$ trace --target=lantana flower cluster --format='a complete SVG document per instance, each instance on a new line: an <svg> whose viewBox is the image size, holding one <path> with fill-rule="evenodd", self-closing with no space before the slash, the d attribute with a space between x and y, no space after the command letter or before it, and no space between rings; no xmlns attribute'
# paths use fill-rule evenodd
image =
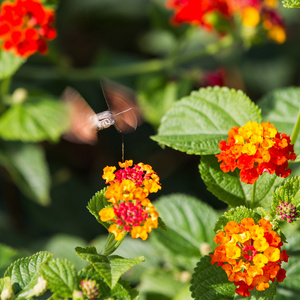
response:
<svg viewBox="0 0 300 300"><path fill-rule="evenodd" d="M165 3L167 7L174 10L174 15L172 19L172 24L177 24L186 23L199 26L207 30L215 30L221 34L226 33L229 29L235 26L234 22L238 18L240 19L243 26L251 28L261 27L266 33L268 37L278 43L283 43L286 38L286 31L284 22L281 16L277 10L278 2L277 0L205 0L201 1L197 0L169 0Z"/></svg>
<svg viewBox="0 0 300 300"><path fill-rule="evenodd" d="M279 133L270 122L260 124L250 121L241 127L235 126L229 130L227 142L224 140L220 141L219 147L222 152L216 156L219 162L222 161L220 168L225 172L233 172L236 168L240 169L240 175L241 181L249 184L253 184L257 180L259 176L266 172L270 174L275 174L284 178L288 176L291 172L291 170L287 169L289 160L296 160L296 155L294 152L294 147L291 143L290 137L283 133Z"/></svg>
<svg viewBox="0 0 300 300"><path fill-rule="evenodd" d="M120 169L116 171L116 167L107 166L104 169L103 177L109 185L106 191L105 196L112 205L100 210L99 215L102 222L108 222L110 225L108 231L114 234L116 240L121 240L126 233L130 233L132 238L140 238L145 241L152 229L158 227L158 219L159 215L154 206L148 198L150 193L156 193L161 187L158 175L153 170L151 166L146 164L140 163L134 166L132 160L128 160L123 163L119 162Z"/></svg>
<svg viewBox="0 0 300 300"><path fill-rule="evenodd" d="M269 287L269 282L277 281L282 282L286 276L286 271L281 266L282 262L288 262L288 256L285 250L280 250L283 244L278 234L272 230L273 226L268 220L262 219L256 224L252 218L243 218L240 223L233 221L228 222L224 228L224 230L217 233L214 240L218 245L211 257L211 264L217 263L226 273L229 280L237 286L236 293L246 297L250 295L250 290L256 289L258 291L263 291Z"/></svg>
<svg viewBox="0 0 300 300"><path fill-rule="evenodd" d="M56 32L53 26L55 13L52 9L47 9L37 0L16 0L12 2L8 1L3 2L0 9L0 41L2 41L2 49L6 51L13 51L15 55L20 56L25 58L37 52L44 54L47 54L47 41L56 38Z"/></svg>

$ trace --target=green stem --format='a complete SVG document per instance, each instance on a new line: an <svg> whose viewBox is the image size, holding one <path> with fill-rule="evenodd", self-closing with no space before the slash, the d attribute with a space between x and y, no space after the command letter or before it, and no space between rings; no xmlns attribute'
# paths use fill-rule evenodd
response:
<svg viewBox="0 0 300 300"><path fill-rule="evenodd" d="M300 129L300 108L299 110L296 123L295 123L291 136L291 144L296 144L294 143L298 140L297 139Z"/></svg>
<svg viewBox="0 0 300 300"><path fill-rule="evenodd" d="M11 78L11 76L0 81L0 114L5 108L4 99L4 95L8 94L10 88Z"/></svg>
<svg viewBox="0 0 300 300"><path fill-rule="evenodd" d="M46 79L57 79L57 77L67 78L73 80L89 80L98 79L101 77L107 77L112 78L129 76L142 74L171 69L186 63L188 63L209 55L213 55L226 48L230 47L234 43L234 39L230 36L226 36L220 40L207 46L201 51L196 51L184 54L178 54L178 55L163 59L155 59L116 66L82 69L77 69L69 68L65 69L61 68L47 68L47 69L39 67L27 66L26 65L15 74L20 77Z"/></svg>
<svg viewBox="0 0 300 300"><path fill-rule="evenodd" d="M106 243L104 247L101 251L100 254L107 256L111 254L119 247L123 240L123 237L121 240L117 241L116 242L114 234L110 233L109 232Z"/></svg>
<svg viewBox="0 0 300 300"><path fill-rule="evenodd" d="M252 188L252 195L251 199L250 208L253 208L254 206L255 197L256 189L256 181L255 181Z"/></svg>

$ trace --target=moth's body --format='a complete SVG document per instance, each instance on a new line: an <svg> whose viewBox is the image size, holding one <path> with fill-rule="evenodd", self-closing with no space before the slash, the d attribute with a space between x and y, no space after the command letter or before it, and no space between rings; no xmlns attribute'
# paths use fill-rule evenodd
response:
<svg viewBox="0 0 300 300"><path fill-rule="evenodd" d="M80 143L95 144L97 141L97 131L99 131L114 125L119 132L126 133L135 130L137 126L141 123L141 116L134 100L134 94L126 88L120 85L110 81L104 81L103 90L109 110L104 111L96 114L84 99L77 91L70 87L67 87L64 92L62 97L69 106L70 110L70 130L66 133L64 137L71 142Z"/></svg>
<svg viewBox="0 0 300 300"><path fill-rule="evenodd" d="M105 129L115 124L115 119L111 111L107 110L108 111L99 112L101 113L96 114L96 126L98 131Z"/></svg>

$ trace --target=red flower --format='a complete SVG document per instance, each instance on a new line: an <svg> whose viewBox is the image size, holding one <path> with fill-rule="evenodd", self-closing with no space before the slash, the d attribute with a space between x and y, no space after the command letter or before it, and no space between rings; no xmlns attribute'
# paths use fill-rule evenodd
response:
<svg viewBox="0 0 300 300"><path fill-rule="evenodd" d="M56 36L56 32L53 27L54 19L54 11L50 9L46 9L38 0L17 0L13 2L6 1L2 3L0 15L0 40L3 40L2 48L7 51L13 51L17 56L27 57L33 54L37 51L44 54L47 53L47 45L46 41L54 39Z"/></svg>
<svg viewBox="0 0 300 300"><path fill-rule="evenodd" d="M249 184L253 184L257 180L259 176L266 172L270 174L275 174L284 178L291 174L291 170L287 169L289 160L296 160L296 155L294 152L294 147L291 143L290 137L283 133L279 133L270 122L259 124L251 121L241 127L234 127L228 132L229 136L226 144L226 141L221 141L219 147L222 152L216 156L219 162L222 161L220 167L223 172L233 172L236 168L240 169L240 175L241 181Z"/></svg>
<svg viewBox="0 0 300 300"><path fill-rule="evenodd" d="M166 3L167 7L175 10L175 14L172 20L173 24L189 23L201 25L207 29L213 29L214 26L211 23L208 18L204 18L210 13L216 13L224 18L228 18L229 14L227 2L226 0L205 0L201 1L197 0L170 0Z"/></svg>

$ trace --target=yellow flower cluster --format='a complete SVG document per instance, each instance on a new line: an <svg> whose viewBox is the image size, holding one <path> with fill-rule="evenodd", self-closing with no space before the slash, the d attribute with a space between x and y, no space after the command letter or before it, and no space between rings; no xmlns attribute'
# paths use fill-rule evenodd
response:
<svg viewBox="0 0 300 300"><path fill-rule="evenodd" d="M161 189L158 175L153 170L151 166L141 163L134 165L132 160L128 160L123 163L119 163L120 169L116 171L116 167L107 166L104 169L103 177L108 185L105 196L112 205L100 210L99 215L102 222L107 222L111 225L108 230L115 235L115 240L121 240L126 233L130 233L133 238L140 238L145 241L148 237L148 235L152 230L152 228L157 228L159 215L152 203L147 197L151 193L155 193Z"/></svg>

